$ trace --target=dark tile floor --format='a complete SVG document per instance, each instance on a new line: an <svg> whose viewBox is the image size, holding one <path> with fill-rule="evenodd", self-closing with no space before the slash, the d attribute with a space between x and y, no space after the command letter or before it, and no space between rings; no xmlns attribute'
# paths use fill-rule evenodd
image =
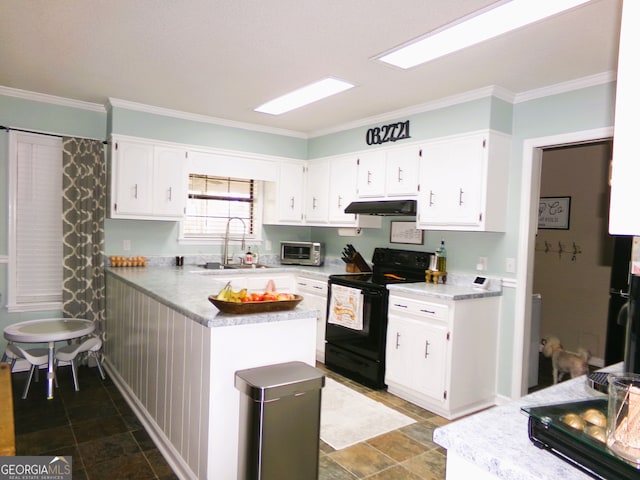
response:
<svg viewBox="0 0 640 480"><path fill-rule="evenodd" d="M46 400L44 375L42 370L39 382L32 382L27 400L20 399L27 376L26 372L14 373L12 377L17 455L49 455L72 456L73 480L173 479L177 478L115 386L109 379L102 381L96 369L80 366L79 371L80 392L74 391L70 367L62 367L58 369L59 388L55 388L54 399Z"/></svg>
<svg viewBox="0 0 640 480"><path fill-rule="evenodd" d="M172 479L177 478L116 387L109 379L101 380L96 368L79 367L80 392L74 392L70 369L63 367L58 370L58 384L54 400L46 400L44 376L42 371L40 382L33 382L27 400L20 399L27 373L13 373L14 406L17 455L71 455L73 459L73 478L94 480L107 479ZM329 377L415 419L416 423L338 451L321 441L319 480L439 480L445 478L446 451L432 441L433 430L438 426L446 424L447 420L384 391L372 390L325 369L322 364L317 364ZM543 388L551 384L551 361L540 355L539 385L531 390Z"/></svg>
<svg viewBox="0 0 640 480"><path fill-rule="evenodd" d="M70 369L63 367L58 370L58 384L54 400L46 400L44 375L41 371L40 381L32 384L27 400L20 399L27 373L13 373L14 405L17 455L71 455L73 459L73 479L101 479L168 479L177 478L115 386L109 379L102 381L95 368L79 367L80 392L74 392ZM324 480L437 480L444 479L446 452L431 441L433 429L448 421L384 391L373 391L325 369L325 373L332 378L415 419L417 423L339 451L321 441L319 479Z"/></svg>

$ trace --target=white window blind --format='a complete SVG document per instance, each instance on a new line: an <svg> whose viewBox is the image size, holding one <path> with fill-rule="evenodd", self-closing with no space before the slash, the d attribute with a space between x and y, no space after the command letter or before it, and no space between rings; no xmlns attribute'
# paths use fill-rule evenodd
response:
<svg viewBox="0 0 640 480"><path fill-rule="evenodd" d="M255 228L255 182L251 180L195 174L190 174L189 180L187 211L182 225L184 238L224 238L227 226L229 223L230 236L235 239L240 238L244 235L249 239L253 236ZM229 222L229 219L234 217L240 218L243 222L237 221Z"/></svg>
<svg viewBox="0 0 640 480"><path fill-rule="evenodd" d="M63 256L62 233L62 138L24 133L10 132L10 151L11 201L14 213L10 220L10 243L9 248L10 266L9 307L15 310L43 310L59 308L62 298L62 260Z"/></svg>

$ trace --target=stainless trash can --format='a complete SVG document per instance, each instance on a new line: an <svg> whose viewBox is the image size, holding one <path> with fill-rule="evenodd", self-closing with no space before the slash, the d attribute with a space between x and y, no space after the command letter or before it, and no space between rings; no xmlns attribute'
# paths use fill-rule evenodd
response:
<svg viewBox="0 0 640 480"><path fill-rule="evenodd" d="M325 381L323 372L302 362L289 362L237 371L235 377L235 386L240 392L240 423L238 457L238 480L287 480L316 479L318 474L321 394Z"/></svg>

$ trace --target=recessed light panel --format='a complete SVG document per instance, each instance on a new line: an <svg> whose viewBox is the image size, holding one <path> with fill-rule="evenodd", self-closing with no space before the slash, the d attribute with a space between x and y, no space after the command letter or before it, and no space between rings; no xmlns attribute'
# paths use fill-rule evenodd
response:
<svg viewBox="0 0 640 480"><path fill-rule="evenodd" d="M590 0L513 0L506 2L499 2L496 7L481 11L402 47L377 57L381 61L403 69L407 69L495 37L585 3Z"/></svg>
<svg viewBox="0 0 640 480"><path fill-rule="evenodd" d="M326 78L301 88L265 103L254 109L254 111L276 115L284 113L333 95L354 87L351 83L333 78Z"/></svg>

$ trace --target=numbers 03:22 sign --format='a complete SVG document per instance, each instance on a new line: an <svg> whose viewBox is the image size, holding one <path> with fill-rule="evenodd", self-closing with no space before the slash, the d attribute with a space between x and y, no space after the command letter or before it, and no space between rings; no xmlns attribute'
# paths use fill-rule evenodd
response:
<svg viewBox="0 0 640 480"><path fill-rule="evenodd" d="M366 135L366 141L367 145L381 144L394 141L411 138L409 132L410 121L408 119L407 121L394 123L368 129Z"/></svg>

